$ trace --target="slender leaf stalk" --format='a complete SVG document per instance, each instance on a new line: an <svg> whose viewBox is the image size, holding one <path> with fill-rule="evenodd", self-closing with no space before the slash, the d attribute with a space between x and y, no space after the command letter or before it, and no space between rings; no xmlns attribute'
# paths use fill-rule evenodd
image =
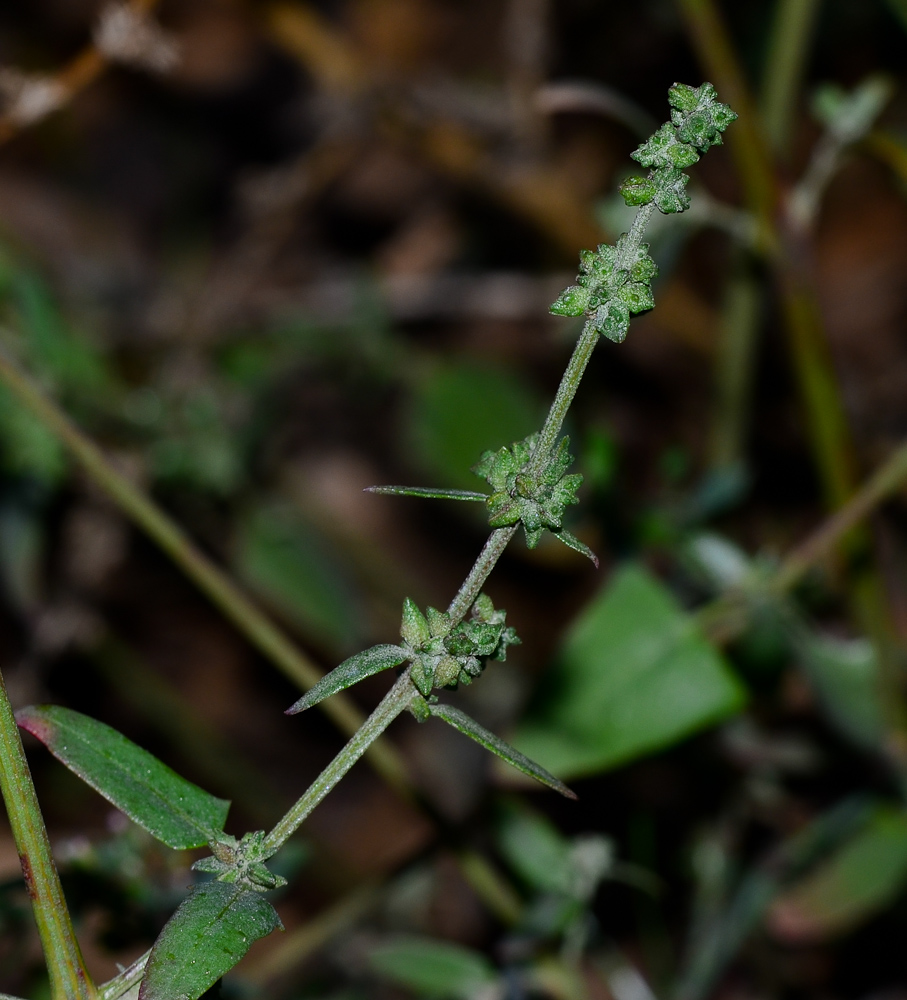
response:
<svg viewBox="0 0 907 1000"><path fill-rule="evenodd" d="M409 706L417 692L410 680L408 667L401 674L391 689L342 750L321 773L307 790L268 834L262 845L264 858L273 855L298 828L307 817L391 723L398 716Z"/></svg>
<svg viewBox="0 0 907 1000"><path fill-rule="evenodd" d="M50 978L52 1000L95 1000L97 993L85 967L50 849L50 845L18 729L3 680L0 674L0 788L10 821L28 893L36 920Z"/></svg>
<svg viewBox="0 0 907 1000"><path fill-rule="evenodd" d="M797 105L797 96L803 76L814 25L821 0L777 0L767 56L763 67L762 110L767 140L777 155L784 155L789 144L792 124Z"/></svg>
<svg viewBox="0 0 907 1000"><path fill-rule="evenodd" d="M311 688L321 677L321 672L294 644L282 630L272 623L206 555L199 550L174 521L112 465L99 449L33 381L0 352L0 380L18 399L69 451L90 477L138 527L154 541L251 643L290 679L304 690ZM374 767L391 786L404 794L408 786L405 766L393 748L381 744L370 747L369 756ZM363 716L350 699L341 695L323 703L323 710L346 736L355 733L363 722Z"/></svg>

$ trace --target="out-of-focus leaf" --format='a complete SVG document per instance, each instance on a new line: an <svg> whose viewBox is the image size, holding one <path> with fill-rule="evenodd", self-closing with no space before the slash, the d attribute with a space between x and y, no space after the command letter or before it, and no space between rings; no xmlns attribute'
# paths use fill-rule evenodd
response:
<svg viewBox="0 0 907 1000"><path fill-rule="evenodd" d="M907 881L907 813L900 809L880 806L869 824L803 879L775 901L769 915L770 926L780 936L790 941L801 942L825 940L850 930L890 904L902 892Z"/></svg>
<svg viewBox="0 0 907 1000"><path fill-rule="evenodd" d="M831 719L841 732L858 744L869 749L878 749L886 731L885 713L881 703L877 660L871 643L866 640L844 640L807 633L797 642L801 659L809 677Z"/></svg>
<svg viewBox="0 0 907 1000"><path fill-rule="evenodd" d="M295 512L283 506L267 504L249 510L238 519L234 549L234 567L238 575L270 604L311 638L336 649L347 650L359 640L361 616L358 600L351 586L338 567L338 560L322 537Z"/></svg>
<svg viewBox="0 0 907 1000"><path fill-rule="evenodd" d="M515 745L526 754L544 760L558 775L573 777L609 768L671 744L739 710L745 699L744 690L723 659L701 634L692 618L678 606L669 591L643 568L632 565L620 570L571 626L556 663L536 705L517 730Z"/></svg>
<svg viewBox="0 0 907 1000"><path fill-rule="evenodd" d="M260 893L246 890L236 885L215 881L195 888L164 927L153 947L139 993L139 1000L195 1000L242 959L253 942L282 927L276 911Z"/></svg>
<svg viewBox="0 0 907 1000"><path fill-rule="evenodd" d="M223 829L230 803L215 797L178 775L152 755L107 725L75 711L59 706L28 706L15 713L18 724L42 742L56 758L109 801L155 837L176 850L203 846Z"/></svg>
<svg viewBox="0 0 907 1000"><path fill-rule="evenodd" d="M373 968L381 975L426 997L455 1000L470 1000L480 991L494 984L497 978L494 967L479 953L454 944L423 938L412 937L400 939L380 945L372 950L369 957Z"/></svg>
<svg viewBox="0 0 907 1000"><path fill-rule="evenodd" d="M7 502L0 504L0 574L6 594L19 609L25 611L34 610L40 598L41 588L41 565L45 550L45 530L37 511L21 503Z"/></svg>
<svg viewBox="0 0 907 1000"><path fill-rule="evenodd" d="M569 843L549 820L528 808L512 806L505 809L498 827L498 848L511 867L534 890L547 892L568 892L570 888L571 849Z"/></svg>
<svg viewBox="0 0 907 1000"><path fill-rule="evenodd" d="M44 426L18 403L5 388L0 388L0 462L5 470L16 475L35 479L43 486L53 487L61 481L66 471L66 461L63 448Z"/></svg>
<svg viewBox="0 0 907 1000"><path fill-rule="evenodd" d="M102 354L91 346L89 342L69 329L49 290L38 276L29 271L19 270L13 280L11 290L13 294L18 321L25 336L29 356L42 373L50 376L61 388L84 394L102 392L110 389L112 378Z"/></svg>
<svg viewBox="0 0 907 1000"><path fill-rule="evenodd" d="M526 384L512 373L464 364L453 364L441 367L417 385L411 407L408 437L412 443L415 456L428 471L450 486L475 490L478 482L470 470L484 450L494 450L523 438L540 424L545 410Z"/></svg>
<svg viewBox="0 0 907 1000"><path fill-rule="evenodd" d="M297 714L317 704L324 699L357 683L361 680L383 670L401 664L406 657L406 650L396 645L385 644L370 648L349 658L332 670L287 710L286 714Z"/></svg>

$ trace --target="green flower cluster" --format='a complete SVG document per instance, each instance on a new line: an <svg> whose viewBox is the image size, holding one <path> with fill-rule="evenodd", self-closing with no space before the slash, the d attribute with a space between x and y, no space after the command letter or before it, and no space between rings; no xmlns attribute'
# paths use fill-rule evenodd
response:
<svg viewBox="0 0 907 1000"><path fill-rule="evenodd" d="M487 659L505 660L507 647L520 642L514 629L505 625L506 611L495 609L491 599L481 594L473 605L470 618L454 625L449 615L429 607L424 616L413 600L407 598L404 603L401 631L404 659L412 663L410 677L421 695L427 698L435 687L457 687L458 683L468 684L483 671Z"/></svg>
<svg viewBox="0 0 907 1000"><path fill-rule="evenodd" d="M706 82L698 88L676 83L669 91L669 102L672 106L671 121L665 124L630 156L642 165L651 169L648 177L630 176L620 188L627 205L641 205L653 202L665 214L685 211L691 204L685 190L689 177L681 171L698 161L702 152L722 142L721 134L737 116L728 106L718 101L715 88Z"/></svg>
<svg viewBox="0 0 907 1000"><path fill-rule="evenodd" d="M209 843L214 856L197 860L191 869L214 875L217 881L238 884L252 891L265 892L286 885L286 879L273 873L265 866L264 860L269 856L263 847L265 836L264 831L255 831L245 834L240 841L228 834L222 832L216 841Z"/></svg>
<svg viewBox="0 0 907 1000"><path fill-rule="evenodd" d="M653 308L654 300L650 282L657 274L657 267L648 253L648 244L633 245L626 233L619 238L616 247L605 244L599 245L596 251L584 250L580 252L580 272L577 285L568 287L550 307L550 312L556 315L575 316L590 314L586 325L616 343L624 342L629 326L630 316Z"/></svg>
<svg viewBox="0 0 907 1000"><path fill-rule="evenodd" d="M671 121L666 123L631 155L643 166L650 168L648 176L631 176L620 186L621 193L627 205L642 207L652 205L664 214L682 212L689 207L690 201L685 189L689 179L682 170L698 161L702 152L722 142L721 134L737 116L728 106L718 101L714 87L707 82L696 88L677 83L670 89ZM550 307L552 314L570 316L588 315L585 331L593 330L617 343L623 342L628 331L630 316L650 309L655 305L650 282L658 272L646 246L624 233L614 246L600 245L595 252L583 251L580 256L580 272L576 285L567 288Z"/></svg>
<svg viewBox="0 0 907 1000"><path fill-rule="evenodd" d="M533 434L523 440L495 451L486 451L471 470L489 483L494 492L485 500L489 513L489 523L494 529L521 523L524 529L528 548L534 548L547 528L562 542L597 563L597 559L588 548L563 527L563 518L567 507L578 503L577 491L583 480L582 474L565 474L574 459L568 450L570 438L564 437L539 474L532 474L527 470L539 435Z"/></svg>

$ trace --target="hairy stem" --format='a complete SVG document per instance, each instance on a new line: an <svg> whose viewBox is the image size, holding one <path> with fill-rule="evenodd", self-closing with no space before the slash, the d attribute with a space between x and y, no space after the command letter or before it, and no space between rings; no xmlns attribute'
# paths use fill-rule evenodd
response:
<svg viewBox="0 0 907 1000"><path fill-rule="evenodd" d="M447 612L455 623L461 620L479 595L483 585L511 540L517 532L519 524L496 529L491 533L475 563L448 608Z"/></svg>
<svg viewBox="0 0 907 1000"><path fill-rule="evenodd" d="M394 685L345 746L320 774L308 789L270 832L263 843L264 855L269 856L276 852L391 723L399 715L409 706L417 692L410 679L408 668L401 673Z"/></svg>
<svg viewBox="0 0 907 1000"><path fill-rule="evenodd" d="M52 1000L95 1000L97 992L85 968L51 852L48 838L19 733L3 680L0 674L0 787L19 855L19 859L38 928L50 979Z"/></svg>
<svg viewBox="0 0 907 1000"><path fill-rule="evenodd" d="M0 352L0 380L37 419L63 444L91 478L114 502L121 511L162 549L182 571L264 656L304 690L311 688L322 676L317 667L301 653L283 631L273 624L205 554L199 550L175 522L111 464L96 445L79 430L59 407L47 397L39 386L15 366L4 354ZM393 749L380 744L370 748L369 759L385 780L400 792L408 788L405 765ZM355 733L363 721L363 716L349 698L339 695L320 704L323 710L346 736Z"/></svg>

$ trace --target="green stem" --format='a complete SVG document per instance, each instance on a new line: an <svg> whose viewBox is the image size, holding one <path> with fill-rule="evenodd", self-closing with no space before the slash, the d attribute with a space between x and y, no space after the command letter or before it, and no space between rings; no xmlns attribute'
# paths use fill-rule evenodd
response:
<svg viewBox="0 0 907 1000"><path fill-rule="evenodd" d="M141 981L146 966L151 953L150 949L113 979L98 988L99 1000L118 1000L126 994L137 984Z"/></svg>
<svg viewBox="0 0 907 1000"><path fill-rule="evenodd" d="M263 857L272 856L296 830L313 810L336 785L397 716L408 707L417 693L410 679L408 668L401 673L394 685L345 746L269 833L263 843Z"/></svg>
<svg viewBox="0 0 907 1000"><path fill-rule="evenodd" d="M480 593L483 585L518 529L519 524L496 529L492 532L475 563L446 611L454 622L458 622L465 616Z"/></svg>
<svg viewBox="0 0 907 1000"><path fill-rule="evenodd" d="M19 400L70 452L91 478L137 526L151 538L258 650L303 690L311 688L322 676L317 667L300 652L282 630L275 626L187 536L164 512L110 464L98 447L79 430L59 407L47 397L35 382L19 370L4 354L0 352L0 379ZM379 744L370 749L370 761L387 782L398 791L405 793L408 787L405 765L393 749ZM320 704L323 710L346 736L355 733L363 721L363 715L347 697L339 695Z"/></svg>
<svg viewBox="0 0 907 1000"><path fill-rule="evenodd" d="M737 250L733 275L726 293L716 368L716 404L712 423L711 464L716 470L743 465L755 367L754 363L761 312L761 290L754 270L752 256L746 250Z"/></svg>
<svg viewBox="0 0 907 1000"><path fill-rule="evenodd" d="M16 722L3 680L0 674L0 789L5 803L46 960L53 1000L95 1000L97 993L85 967L51 853L48 837Z"/></svg>
<svg viewBox="0 0 907 1000"><path fill-rule="evenodd" d="M894 453L845 504L838 509L826 522L788 555L782 563L772 581L772 586L778 590L785 591L796 585L804 576L809 569L822 559L832 554L840 539L846 536L880 504L895 492L907 479L907 444L903 444Z"/></svg>
<svg viewBox="0 0 907 1000"><path fill-rule="evenodd" d="M797 98L820 0L777 0L768 51L764 67L762 94L763 117L767 139L775 153L784 153L788 147Z"/></svg>

